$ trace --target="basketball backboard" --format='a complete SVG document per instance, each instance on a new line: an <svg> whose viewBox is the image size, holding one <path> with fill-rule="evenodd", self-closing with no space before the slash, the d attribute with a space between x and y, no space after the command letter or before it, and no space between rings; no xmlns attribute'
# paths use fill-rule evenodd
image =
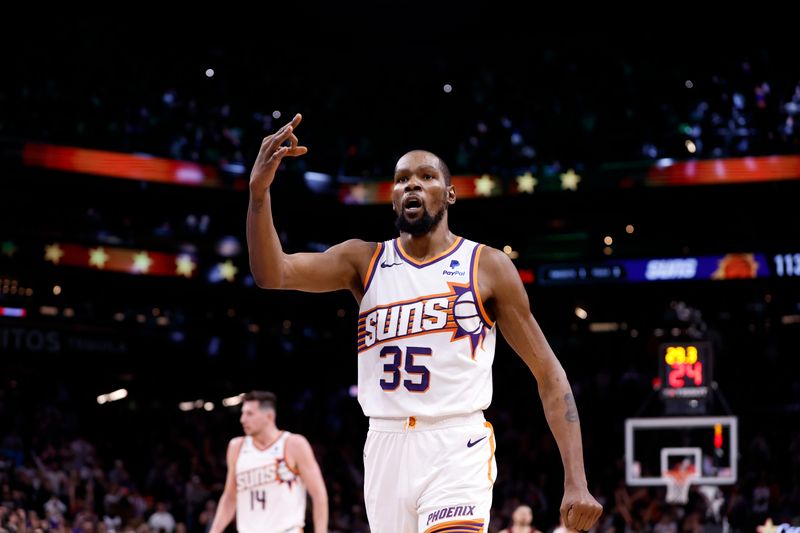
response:
<svg viewBox="0 0 800 533"><path fill-rule="evenodd" d="M694 474L692 485L718 485L731 484L737 482L738 434L736 417L709 416L705 417L676 417L634 418L626 420L625 431L625 455L626 483L631 486L648 486L669 485L668 472L680 466L692 468Z"/></svg>

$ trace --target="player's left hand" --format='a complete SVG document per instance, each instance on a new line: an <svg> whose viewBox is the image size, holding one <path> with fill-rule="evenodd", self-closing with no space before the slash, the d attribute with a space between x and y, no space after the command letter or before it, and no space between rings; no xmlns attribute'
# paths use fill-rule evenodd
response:
<svg viewBox="0 0 800 533"><path fill-rule="evenodd" d="M565 490L560 509L561 516L565 527L581 531L586 531L593 527L602 514L603 508L589 492L584 485L583 487L573 487L565 488Z"/></svg>

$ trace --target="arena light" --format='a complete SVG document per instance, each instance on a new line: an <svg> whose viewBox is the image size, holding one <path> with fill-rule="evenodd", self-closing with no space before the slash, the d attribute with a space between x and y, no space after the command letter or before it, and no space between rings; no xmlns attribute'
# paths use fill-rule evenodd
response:
<svg viewBox="0 0 800 533"><path fill-rule="evenodd" d="M306 171L303 176L306 186L312 191L316 193L324 193L331 190L336 180L330 175L325 173Z"/></svg>
<svg viewBox="0 0 800 533"><path fill-rule="evenodd" d="M128 391L125 389L119 389L112 392L106 394L102 394L97 397L97 403L101 405L107 403L117 401L126 398L128 395Z"/></svg>
<svg viewBox="0 0 800 533"><path fill-rule="evenodd" d="M244 395L243 393L238 395L230 397L224 398L222 401L222 405L225 407L230 407L234 406L239 405L243 402Z"/></svg>
<svg viewBox="0 0 800 533"><path fill-rule="evenodd" d="M246 171L246 167L242 163L221 163L221 169L225 172L233 174L244 174Z"/></svg>
<svg viewBox="0 0 800 533"><path fill-rule="evenodd" d="M198 400L180 402L178 406L180 410L185 412L190 411L197 409L213 410L213 403L204 401L203 399L196 399Z"/></svg>
<svg viewBox="0 0 800 533"><path fill-rule="evenodd" d="M597 333L614 332L620 330L620 324L616 322L594 322L589 324L589 330L593 333Z"/></svg>

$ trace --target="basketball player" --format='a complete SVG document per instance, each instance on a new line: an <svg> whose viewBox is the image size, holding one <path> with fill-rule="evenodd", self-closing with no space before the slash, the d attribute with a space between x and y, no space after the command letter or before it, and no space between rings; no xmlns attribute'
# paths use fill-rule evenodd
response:
<svg viewBox="0 0 800 533"><path fill-rule="evenodd" d="M275 395L265 391L252 391L244 396L240 420L245 436L231 439L227 452L228 473L225 486L209 533L222 533L236 514L236 528L241 533L278 533L303 531L306 512L306 489L311 497L314 531L328 533L328 498L320 470L308 441L303 436L280 430L276 426Z"/></svg>
<svg viewBox="0 0 800 533"><path fill-rule="evenodd" d="M540 533L542 532L532 525L533 521L533 513L531 508L526 505L521 505L516 508L512 514L512 525L508 528L502 530L498 533Z"/></svg>
<svg viewBox="0 0 800 533"><path fill-rule="evenodd" d="M453 234L448 228L448 209L457 199L447 166L437 155L420 150L407 153L396 163L392 198L399 238L379 243L349 240L320 253L284 254L272 219L270 187L282 158L300 156L307 152L294 133L302 118L298 113L288 124L263 140L251 173L247 233L251 270L259 287L322 292L349 289L361 306L358 327L358 398L371 425L364 448L366 509L372 533L487 531L493 484L496 478L495 443L491 426L482 416L492 397L492 366L497 326L535 376L548 422L558 444L566 474L561 510L567 525L576 529L590 529L603 510L587 489L578 412L566 375L530 311L527 295L514 265L505 254Z"/></svg>

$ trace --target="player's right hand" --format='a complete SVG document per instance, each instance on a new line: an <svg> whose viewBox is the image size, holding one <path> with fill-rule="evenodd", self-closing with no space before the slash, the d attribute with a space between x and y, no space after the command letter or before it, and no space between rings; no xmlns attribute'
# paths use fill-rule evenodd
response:
<svg viewBox="0 0 800 533"><path fill-rule="evenodd" d="M287 156L294 157L304 155L309 150L304 146L298 146L298 139L293 132L302 120L302 115L298 113L291 121L273 134L264 138L261 144L260 150L251 172L250 179L250 187L251 193L263 195L274 180L276 172L283 158ZM284 145L288 140L290 145Z"/></svg>

